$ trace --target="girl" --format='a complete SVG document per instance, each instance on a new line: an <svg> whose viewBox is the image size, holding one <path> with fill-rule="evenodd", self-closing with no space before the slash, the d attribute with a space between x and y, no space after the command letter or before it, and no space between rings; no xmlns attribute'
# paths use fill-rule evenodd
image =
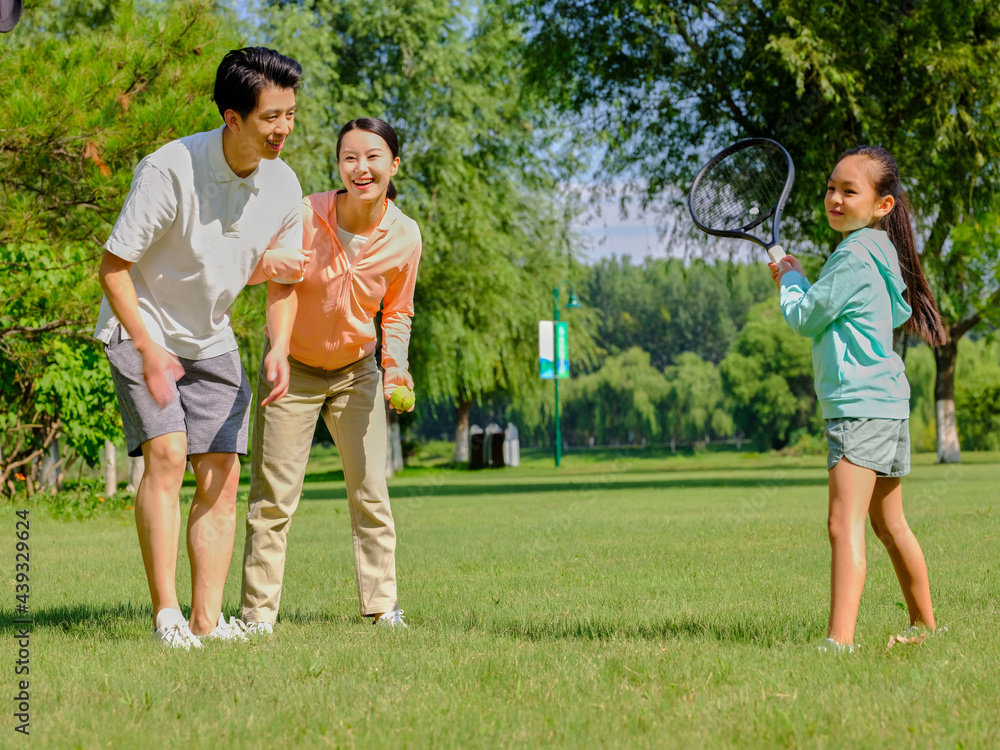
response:
<svg viewBox="0 0 1000 750"><path fill-rule="evenodd" d="M349 121L340 132L336 148L339 172L346 189L311 195L303 203L303 246L313 254L302 279L289 288L294 320L289 340L280 333L266 343L265 363L269 349L278 349L290 367L289 390L279 401L271 398L270 368L262 365L258 391L264 400L255 417L242 592L242 613L251 634L271 634L276 620L281 593L287 533L299 499L317 417L323 416L342 458L353 532L356 576L362 616L374 618L374 624L407 627L397 606L394 527L386 484L386 419L384 402L397 386L413 387L407 360L414 289L421 248L420 229L393 204L396 192L391 180L400 164L396 134L388 124L372 117ZM375 361L376 335L374 318L382 307L382 361L384 382Z"/></svg>
<svg viewBox="0 0 1000 750"><path fill-rule="evenodd" d="M770 267L778 285L783 316L795 332L813 338L814 383L827 427L829 483L828 531L832 549L830 630L821 650L852 651L857 614L866 572L864 520L868 514L873 529L887 549L906 600L911 625L935 630L927 572L922 551L903 514L900 477L909 473L909 388L901 358L893 351L893 329L904 324L934 346L948 340L917 255L907 202L896 162L883 148L860 146L845 152L828 180L825 207L830 226L844 237L822 270L815 285L810 286L798 261L790 255Z"/></svg>

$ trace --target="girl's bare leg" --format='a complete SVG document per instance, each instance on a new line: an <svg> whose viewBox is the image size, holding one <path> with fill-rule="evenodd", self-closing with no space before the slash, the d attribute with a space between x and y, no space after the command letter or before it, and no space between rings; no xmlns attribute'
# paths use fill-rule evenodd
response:
<svg viewBox="0 0 1000 750"><path fill-rule="evenodd" d="M858 466L843 457L829 473L829 506L828 529L831 546L831 606L828 636L841 644L853 644L855 625L866 572L865 539L865 520L868 513L876 478L875 471Z"/></svg>
<svg viewBox="0 0 1000 750"><path fill-rule="evenodd" d="M870 510L870 516L872 528L887 550L899 581L907 605L911 625L919 623L933 630L935 626L931 602L927 569L922 551L906 520L903 510L900 478L882 478L876 480Z"/></svg>

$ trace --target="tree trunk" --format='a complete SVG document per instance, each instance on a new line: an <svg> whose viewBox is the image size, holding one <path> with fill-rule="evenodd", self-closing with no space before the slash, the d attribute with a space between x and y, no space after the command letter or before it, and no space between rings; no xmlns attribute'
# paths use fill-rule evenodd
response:
<svg viewBox="0 0 1000 750"><path fill-rule="evenodd" d="M105 444L104 471L105 487L104 491L107 498L112 497L117 491L116 451L114 443L106 439Z"/></svg>
<svg viewBox="0 0 1000 750"><path fill-rule="evenodd" d="M126 490L134 494L137 490L144 474L144 456L129 457L129 473L130 479Z"/></svg>
<svg viewBox="0 0 1000 750"><path fill-rule="evenodd" d="M957 358L957 340L953 338L946 344L933 348L936 364L935 396L936 410L937 445L938 463L959 463L961 459L961 451L958 437L954 395L955 369Z"/></svg>
<svg viewBox="0 0 1000 750"><path fill-rule="evenodd" d="M53 493L63 488L60 475L60 464L61 462L58 441L53 440L46 455L42 463L40 483L45 487L51 488Z"/></svg>
<svg viewBox="0 0 1000 750"><path fill-rule="evenodd" d="M469 463L469 439L470 417L472 402L471 400L463 400L458 403L456 410L455 447L454 460L456 464Z"/></svg>

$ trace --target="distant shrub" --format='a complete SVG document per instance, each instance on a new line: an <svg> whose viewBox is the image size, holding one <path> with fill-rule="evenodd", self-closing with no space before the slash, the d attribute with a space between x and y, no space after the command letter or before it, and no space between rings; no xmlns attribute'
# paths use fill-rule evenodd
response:
<svg viewBox="0 0 1000 750"><path fill-rule="evenodd" d="M789 444L784 448L779 451L780 455L793 456L822 455L826 453L827 449L826 441L824 436L815 434L808 430L803 429L795 432L791 437Z"/></svg>

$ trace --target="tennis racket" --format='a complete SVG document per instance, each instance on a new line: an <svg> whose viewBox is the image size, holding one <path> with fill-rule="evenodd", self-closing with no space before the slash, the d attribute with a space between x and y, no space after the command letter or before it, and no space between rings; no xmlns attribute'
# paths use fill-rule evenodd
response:
<svg viewBox="0 0 1000 750"><path fill-rule="evenodd" d="M733 144L716 155L700 170L691 188L688 203L689 210L697 227L709 235L749 240L764 248L772 261L776 263L786 254L779 241L779 222L794 181L794 165L787 151L777 142L763 138L751 138ZM766 241L749 232L773 218L770 241Z"/></svg>

